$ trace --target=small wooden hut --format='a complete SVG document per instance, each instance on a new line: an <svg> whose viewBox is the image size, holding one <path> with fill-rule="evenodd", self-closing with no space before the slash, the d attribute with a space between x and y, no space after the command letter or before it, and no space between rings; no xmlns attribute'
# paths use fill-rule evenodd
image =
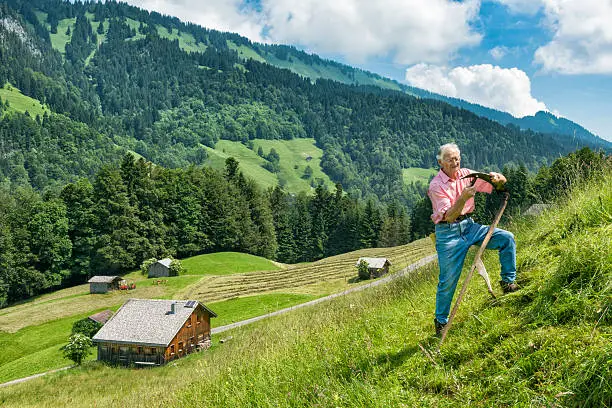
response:
<svg viewBox="0 0 612 408"><path fill-rule="evenodd" d="M108 309L90 316L87 318L99 324L103 325L111 318L113 314L112 310Z"/></svg>
<svg viewBox="0 0 612 408"><path fill-rule="evenodd" d="M120 282L123 280L120 276L93 276L88 282L90 285L90 293L93 294L106 293L111 290L119 289Z"/></svg>
<svg viewBox="0 0 612 408"><path fill-rule="evenodd" d="M169 258L164 258L154 263L149 266L148 274L148 278L161 277L170 277L170 266L173 260Z"/></svg>
<svg viewBox="0 0 612 408"><path fill-rule="evenodd" d="M145 366L150 365L162 365L170 361L200 349L207 349L210 345L211 317L217 317L215 313L199 302L194 300L173 300L129 299L115 314L96 334L92 341L98 345L98 360L105 361L113 364Z"/></svg>
<svg viewBox="0 0 612 408"><path fill-rule="evenodd" d="M380 258L360 257L356 264L357 268L363 260L368 266L368 270L369 274L369 278L376 278L388 273L389 267L392 263L386 258ZM368 277L360 276L363 279L367 279Z"/></svg>

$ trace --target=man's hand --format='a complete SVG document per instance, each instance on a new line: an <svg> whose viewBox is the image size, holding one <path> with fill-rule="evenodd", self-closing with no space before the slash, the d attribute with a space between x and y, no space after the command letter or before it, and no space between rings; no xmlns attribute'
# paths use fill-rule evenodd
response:
<svg viewBox="0 0 612 408"><path fill-rule="evenodd" d="M491 180L494 186L503 185L507 182L507 181L504 175L500 173L492 172L490 172L489 175L491 176Z"/></svg>
<svg viewBox="0 0 612 408"><path fill-rule="evenodd" d="M464 202L475 196L476 192L476 187L474 186L468 186L463 189L463 190L460 196L460 199Z"/></svg>

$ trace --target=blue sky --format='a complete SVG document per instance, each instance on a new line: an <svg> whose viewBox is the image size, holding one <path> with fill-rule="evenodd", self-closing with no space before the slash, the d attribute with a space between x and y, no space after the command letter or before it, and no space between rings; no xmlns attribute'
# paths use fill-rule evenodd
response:
<svg viewBox="0 0 612 408"><path fill-rule="evenodd" d="M516 116L532 115L539 110L546 110L574 121L607 140L612 138L612 0L332 0L208 0L203 2L186 0L127 0L129 4L170 15L210 28L240 33L254 41L295 45L300 49L384 75L404 83L506 111Z"/></svg>

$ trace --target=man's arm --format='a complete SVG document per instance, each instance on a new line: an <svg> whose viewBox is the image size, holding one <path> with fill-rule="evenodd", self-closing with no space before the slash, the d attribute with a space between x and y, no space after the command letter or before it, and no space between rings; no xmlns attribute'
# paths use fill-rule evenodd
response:
<svg viewBox="0 0 612 408"><path fill-rule="evenodd" d="M460 216L466 202L475 195L476 191L476 186L469 186L465 187L461 194L455 203L449 208L445 214L444 221L450 222L454 222L456 218Z"/></svg>

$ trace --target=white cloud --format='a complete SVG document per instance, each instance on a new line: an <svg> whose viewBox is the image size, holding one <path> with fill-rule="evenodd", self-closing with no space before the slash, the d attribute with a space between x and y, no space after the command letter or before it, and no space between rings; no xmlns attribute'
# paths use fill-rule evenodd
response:
<svg viewBox="0 0 612 408"><path fill-rule="evenodd" d="M497 61L501 60L502 58L508 54L508 47L502 46L497 46L490 50L489 49L489 54Z"/></svg>
<svg viewBox="0 0 612 408"><path fill-rule="evenodd" d="M127 0L132 5L174 16L213 29L236 32L254 41L297 44L314 53L342 55L352 62L361 63L372 57L391 57L396 63L409 64L420 62L440 63L453 57L459 49L479 44L482 36L469 25L478 18L480 0L467 0L460 2L452 0L280 0L261 0L257 11L252 6L245 9L243 0L208 0L200 2L185 0Z"/></svg>
<svg viewBox="0 0 612 408"><path fill-rule="evenodd" d="M554 34L553 39L547 44L537 49L535 53L535 62L541 65L544 71L555 71L565 74L612 74L612 1L608 0L544 0L547 22Z"/></svg>
<svg viewBox="0 0 612 408"><path fill-rule="evenodd" d="M423 64L418 64L407 69L406 74L406 80L413 86L448 96L459 98L478 104L507 112L517 117L532 115L541 110L548 110L545 104L534 98L531 94L531 84L529 78L524 71L516 68L507 69L487 64L452 68Z"/></svg>
<svg viewBox="0 0 612 408"><path fill-rule="evenodd" d="M362 62L371 57L384 57L390 54L397 63L411 64L420 61L431 62L445 62L460 48L478 44L482 36L473 31L469 23L477 18L480 2L476 0L469 0L462 2L447 0L302 0L298 2L294 0L262 0L262 6L269 29L269 38L276 42L299 44L314 52L343 54L347 59L356 62Z"/></svg>
<svg viewBox="0 0 612 408"><path fill-rule="evenodd" d="M502 4L506 6L512 13L517 14L522 14L533 15L537 13L542 6L542 0L496 0L497 2Z"/></svg>
<svg viewBox="0 0 612 408"><path fill-rule="evenodd" d="M207 0L203 1L177 0L126 0L130 4L151 11L156 11L162 14L178 17L182 21L191 22L207 28L238 33L254 41L263 42L264 40L261 34L264 24L260 15L250 9L243 9L243 0Z"/></svg>

